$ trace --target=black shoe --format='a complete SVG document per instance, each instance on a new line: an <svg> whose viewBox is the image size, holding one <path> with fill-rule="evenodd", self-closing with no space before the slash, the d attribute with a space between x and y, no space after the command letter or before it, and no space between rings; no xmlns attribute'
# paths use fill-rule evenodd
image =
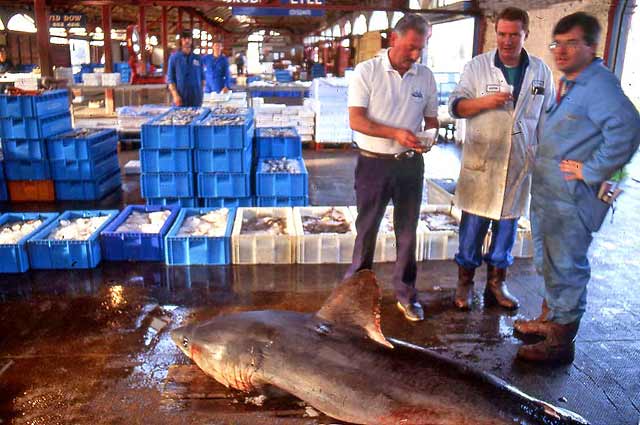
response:
<svg viewBox="0 0 640 425"><path fill-rule="evenodd" d="M415 302L411 303L405 305L398 301L397 304L398 309L403 312L406 319L410 321L420 321L424 320L424 313L423 308L419 302Z"/></svg>

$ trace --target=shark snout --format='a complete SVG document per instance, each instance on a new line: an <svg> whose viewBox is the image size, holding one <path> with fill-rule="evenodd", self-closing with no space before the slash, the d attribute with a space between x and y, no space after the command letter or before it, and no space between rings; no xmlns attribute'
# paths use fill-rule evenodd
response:
<svg viewBox="0 0 640 425"><path fill-rule="evenodd" d="M189 355L189 349L190 343L188 335L187 337L186 327L181 327L175 329L170 332L171 338L174 343L179 348L186 354Z"/></svg>

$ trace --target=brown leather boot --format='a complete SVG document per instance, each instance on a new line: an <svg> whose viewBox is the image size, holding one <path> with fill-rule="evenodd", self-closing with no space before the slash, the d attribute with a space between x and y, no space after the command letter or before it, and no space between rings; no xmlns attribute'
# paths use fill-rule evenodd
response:
<svg viewBox="0 0 640 425"><path fill-rule="evenodd" d="M454 302L456 307L461 310L469 310L472 304L473 288L474 284L473 280L475 273L475 269L467 269L459 265L458 266L458 279Z"/></svg>
<svg viewBox="0 0 640 425"><path fill-rule="evenodd" d="M544 341L534 344L521 346L518 351L517 358L527 361L560 364L565 364L573 362L575 353L575 339L579 326L579 321L564 325L549 321L548 320L546 337Z"/></svg>
<svg viewBox="0 0 640 425"><path fill-rule="evenodd" d="M537 318L530 320L519 319L514 322L514 331L524 335L535 335L544 336L547 332L547 326L548 322L547 317L549 313L549 309L545 299L543 299L541 310L541 314Z"/></svg>
<svg viewBox="0 0 640 425"><path fill-rule="evenodd" d="M505 283L506 275L506 269L501 269L491 265L487 265L487 282L484 293L485 303L488 305L497 304L504 308L511 310L516 310L519 306L518 300L514 296L510 294Z"/></svg>

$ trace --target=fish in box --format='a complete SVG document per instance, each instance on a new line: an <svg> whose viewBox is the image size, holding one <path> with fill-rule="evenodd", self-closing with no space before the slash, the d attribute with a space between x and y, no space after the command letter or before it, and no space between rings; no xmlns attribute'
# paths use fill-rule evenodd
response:
<svg viewBox="0 0 640 425"><path fill-rule="evenodd" d="M204 236L209 237L224 237L226 232L229 211L226 207L220 209L214 210L198 215L193 215L186 217L177 235L179 237Z"/></svg>
<svg viewBox="0 0 640 425"><path fill-rule="evenodd" d="M119 226L116 231L118 233L147 233L152 234L159 233L162 227L172 212L169 210L160 210L162 211L146 212L133 211L124 223Z"/></svg>

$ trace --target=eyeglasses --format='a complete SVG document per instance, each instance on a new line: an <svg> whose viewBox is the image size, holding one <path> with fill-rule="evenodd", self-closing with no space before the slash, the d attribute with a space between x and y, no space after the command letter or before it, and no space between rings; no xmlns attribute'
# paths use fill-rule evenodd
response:
<svg viewBox="0 0 640 425"><path fill-rule="evenodd" d="M548 48L553 51L561 47L572 50L574 50L579 46L585 43L581 40L569 40L567 41L555 41L549 44Z"/></svg>

